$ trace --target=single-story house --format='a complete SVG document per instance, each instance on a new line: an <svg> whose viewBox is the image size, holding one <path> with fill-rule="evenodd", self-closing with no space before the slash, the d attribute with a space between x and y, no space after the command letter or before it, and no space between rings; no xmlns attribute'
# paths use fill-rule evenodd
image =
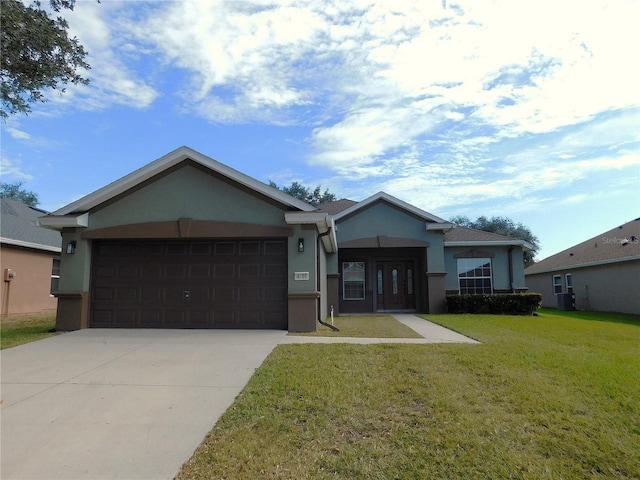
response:
<svg viewBox="0 0 640 480"><path fill-rule="evenodd" d="M57 300L53 294L57 289L62 239L60 233L37 226L38 218L47 212L13 200L1 198L0 234L0 269L2 276L1 308L0 312L3 316L15 314L38 313L48 310L56 310Z"/></svg>
<svg viewBox="0 0 640 480"><path fill-rule="evenodd" d="M40 219L41 225L63 232L57 329L68 330L89 327L224 328L273 328L300 331L315 331L318 319L325 319L333 308L334 314L401 311L441 313L446 310L446 294L524 291L523 249L531 247L523 241L458 227L382 191L360 202L341 200L316 208L184 146L132 173Z"/></svg>
<svg viewBox="0 0 640 480"><path fill-rule="evenodd" d="M530 266L525 271L526 283L529 289L543 295L543 306L554 308L614 312L640 314L640 218L631 221L562 251Z"/></svg>

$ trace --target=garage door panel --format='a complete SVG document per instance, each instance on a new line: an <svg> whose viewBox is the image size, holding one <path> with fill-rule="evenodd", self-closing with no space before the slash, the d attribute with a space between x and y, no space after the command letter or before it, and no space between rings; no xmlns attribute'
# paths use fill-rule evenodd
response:
<svg viewBox="0 0 640 480"><path fill-rule="evenodd" d="M200 264L198 265L191 265L189 271L189 278L192 279L199 279L197 278L207 279L211 277L211 266L208 264Z"/></svg>
<svg viewBox="0 0 640 480"><path fill-rule="evenodd" d="M236 253L236 242L231 242L223 241L221 242L216 242L214 245L214 253L216 256L235 255Z"/></svg>
<svg viewBox="0 0 640 480"><path fill-rule="evenodd" d="M287 241L283 239L251 240L229 241L95 241L92 268L90 327L223 328L287 328Z"/></svg>
<svg viewBox="0 0 640 480"><path fill-rule="evenodd" d="M92 292L92 300L97 301L111 301L115 299L115 292L113 287L95 287Z"/></svg>
<svg viewBox="0 0 640 480"><path fill-rule="evenodd" d="M137 310L130 310L120 309L115 312L114 319L114 323L120 326L129 327L135 327L137 323L136 321L137 317Z"/></svg>
<svg viewBox="0 0 640 480"><path fill-rule="evenodd" d="M236 265L228 264L215 264L213 271L215 279L225 280L223 279L234 279L235 277Z"/></svg>
<svg viewBox="0 0 640 480"><path fill-rule="evenodd" d="M156 305L164 299L164 287L160 285L145 285L140 289L141 295L141 300L142 304L154 304Z"/></svg>
<svg viewBox="0 0 640 480"><path fill-rule="evenodd" d="M287 266L282 264L265 264L264 267L264 279L286 279L287 275Z"/></svg>
<svg viewBox="0 0 640 480"><path fill-rule="evenodd" d="M116 297L116 301L120 302L137 303L139 299L139 289L135 287L120 287L116 289L117 294Z"/></svg>
<svg viewBox="0 0 640 480"><path fill-rule="evenodd" d="M156 281L160 281L164 279L163 271L163 267L160 265L143 265L142 268L141 278L147 282Z"/></svg>
<svg viewBox="0 0 640 480"><path fill-rule="evenodd" d="M250 264L242 265L242 263L239 267L239 272L238 279L242 281L259 279L262 277L261 272L261 264Z"/></svg>
<svg viewBox="0 0 640 480"><path fill-rule="evenodd" d="M254 287L241 287L238 289L239 297L240 302L247 303L249 302L254 303L263 302L264 297L263 294L264 287L260 286L256 286Z"/></svg>
<svg viewBox="0 0 640 480"><path fill-rule="evenodd" d="M164 314L165 313L159 310L152 310L140 309L140 328L147 328L158 327L159 325L163 325Z"/></svg>

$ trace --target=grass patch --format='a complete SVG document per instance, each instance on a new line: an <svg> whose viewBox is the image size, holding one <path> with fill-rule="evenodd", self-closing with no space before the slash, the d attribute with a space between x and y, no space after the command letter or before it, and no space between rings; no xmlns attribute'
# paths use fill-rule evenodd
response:
<svg viewBox="0 0 640 480"><path fill-rule="evenodd" d="M55 328L56 312L48 312L46 313L24 315L12 315L0 318L0 349L4 349L24 344L59 334L58 333L49 331Z"/></svg>
<svg viewBox="0 0 640 480"><path fill-rule="evenodd" d="M231 478L396 479L430 478L441 479L494 478L539 479L579 479L640 478L640 325L587 320L544 312L539 317L464 315L427 316L433 321L480 340L480 345L443 344L429 345L281 345L271 355L180 472L177 479Z"/></svg>
<svg viewBox="0 0 640 480"><path fill-rule="evenodd" d="M397 320L392 315L374 315L362 316L359 315L355 316L342 316L334 318L334 325L341 330L336 332L325 326L319 325L316 332L294 333L289 335L315 336L326 337L347 337L370 338L422 338L418 333Z"/></svg>

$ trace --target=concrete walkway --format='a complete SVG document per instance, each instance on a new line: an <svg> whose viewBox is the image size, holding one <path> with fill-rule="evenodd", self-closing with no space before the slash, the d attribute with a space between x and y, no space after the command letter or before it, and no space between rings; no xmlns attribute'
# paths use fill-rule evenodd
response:
<svg viewBox="0 0 640 480"><path fill-rule="evenodd" d="M285 344L310 343L341 343L364 344L393 343L420 344L447 343L465 343L476 344L480 342L470 338L412 314L394 314L393 317L418 333L424 338L371 338L337 337L293 336L285 336L280 343Z"/></svg>

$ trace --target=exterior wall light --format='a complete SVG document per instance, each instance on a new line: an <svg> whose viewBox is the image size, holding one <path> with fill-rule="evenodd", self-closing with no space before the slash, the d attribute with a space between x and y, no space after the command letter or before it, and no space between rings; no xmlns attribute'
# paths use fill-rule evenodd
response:
<svg viewBox="0 0 640 480"><path fill-rule="evenodd" d="M298 252L302 253L303 251L304 253L304 238L299 238L298 241Z"/></svg>
<svg viewBox="0 0 640 480"><path fill-rule="evenodd" d="M76 246L76 242L75 240L71 240L67 245L66 252L68 254L74 254L75 252Z"/></svg>

